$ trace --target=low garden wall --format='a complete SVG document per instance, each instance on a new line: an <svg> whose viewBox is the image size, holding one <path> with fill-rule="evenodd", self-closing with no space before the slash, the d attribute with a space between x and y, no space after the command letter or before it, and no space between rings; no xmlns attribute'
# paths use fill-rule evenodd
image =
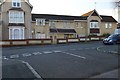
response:
<svg viewBox="0 0 120 80"><path fill-rule="evenodd" d="M0 46L20 46L33 45L39 45L52 44L52 39L26 39L24 40L4 40L0 41Z"/></svg>
<svg viewBox="0 0 120 80"><path fill-rule="evenodd" d="M106 37L81 37L79 38L73 38L61 39L57 39L57 42L58 44L63 43L70 43L81 42L94 41L99 41L104 39Z"/></svg>
<svg viewBox="0 0 120 80"><path fill-rule="evenodd" d="M0 41L0 46L4 46L2 47L7 46L21 46L34 45L43 45L48 44L52 44L55 42L51 39L26 39L22 40L4 40ZM57 44L70 43L76 43L81 42L94 41L99 41L104 39L104 37L82 37L78 38L73 38L61 39L57 39Z"/></svg>

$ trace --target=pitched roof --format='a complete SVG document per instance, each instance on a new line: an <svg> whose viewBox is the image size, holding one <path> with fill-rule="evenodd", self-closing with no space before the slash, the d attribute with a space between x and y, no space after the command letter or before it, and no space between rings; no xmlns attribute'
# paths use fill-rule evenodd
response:
<svg viewBox="0 0 120 80"><path fill-rule="evenodd" d="M91 10L93 11L90 11L80 16L90 16L93 12L95 10Z"/></svg>
<svg viewBox="0 0 120 80"><path fill-rule="evenodd" d="M93 10L88 12L82 15L83 16L89 16L87 17L94 16L98 16L101 20L102 18L101 17L95 9Z"/></svg>
<svg viewBox="0 0 120 80"><path fill-rule="evenodd" d="M36 18L42 18L48 20L87 20L87 17L83 16L72 16L64 15L60 15L46 14L32 14L32 21L36 21Z"/></svg>
<svg viewBox="0 0 120 80"><path fill-rule="evenodd" d="M117 22L112 16L100 15L98 14L96 10L91 10L93 11L90 11L82 15L82 16L86 16L89 17L91 15L95 16L98 15L101 19L102 22ZM92 12L96 11L95 12L95 13Z"/></svg>
<svg viewBox="0 0 120 80"><path fill-rule="evenodd" d="M99 15L96 10L91 10L93 11L89 11L89 12L84 14L81 16L73 16L65 15L61 15L47 14L32 14L32 21L36 21L37 18L45 19L46 21L51 20L88 20L86 19L90 16L99 16L102 22L118 22L111 16Z"/></svg>
<svg viewBox="0 0 120 80"><path fill-rule="evenodd" d="M102 22L117 22L112 16L100 15L102 18Z"/></svg>

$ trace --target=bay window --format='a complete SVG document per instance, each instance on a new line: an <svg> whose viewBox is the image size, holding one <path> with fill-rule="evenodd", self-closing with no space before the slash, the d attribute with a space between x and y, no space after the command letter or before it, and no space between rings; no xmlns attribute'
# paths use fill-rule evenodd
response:
<svg viewBox="0 0 120 80"><path fill-rule="evenodd" d="M9 23L24 23L24 12L20 11L9 11Z"/></svg>

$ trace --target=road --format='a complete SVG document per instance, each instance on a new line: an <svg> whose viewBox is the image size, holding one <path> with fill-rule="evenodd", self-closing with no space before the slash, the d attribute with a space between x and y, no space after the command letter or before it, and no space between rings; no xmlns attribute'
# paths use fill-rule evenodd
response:
<svg viewBox="0 0 120 80"><path fill-rule="evenodd" d="M102 47L103 50L105 46L106 47L106 45L103 45L102 42L98 41L97 42L93 42L77 43L63 44L53 45L49 45L31 46L25 46L19 47L21 46L13 47L3 48L2 52L3 58L9 61L10 60L15 60L15 61L19 60L27 62L36 72L38 76L39 75L43 78L88 78L103 73L116 69L118 69L120 66L118 63L119 55L115 54L108 53L106 52L98 51L97 48ZM111 46L119 46L117 45L109 45ZM108 48L110 49L110 47ZM108 49L104 49L106 50Z"/></svg>

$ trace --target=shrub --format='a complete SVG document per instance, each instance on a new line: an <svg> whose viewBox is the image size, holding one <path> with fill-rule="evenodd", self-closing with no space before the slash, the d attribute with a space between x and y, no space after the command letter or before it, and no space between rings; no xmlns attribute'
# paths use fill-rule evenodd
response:
<svg viewBox="0 0 120 80"><path fill-rule="evenodd" d="M101 36L106 37L110 36L110 34L109 33L105 33Z"/></svg>

